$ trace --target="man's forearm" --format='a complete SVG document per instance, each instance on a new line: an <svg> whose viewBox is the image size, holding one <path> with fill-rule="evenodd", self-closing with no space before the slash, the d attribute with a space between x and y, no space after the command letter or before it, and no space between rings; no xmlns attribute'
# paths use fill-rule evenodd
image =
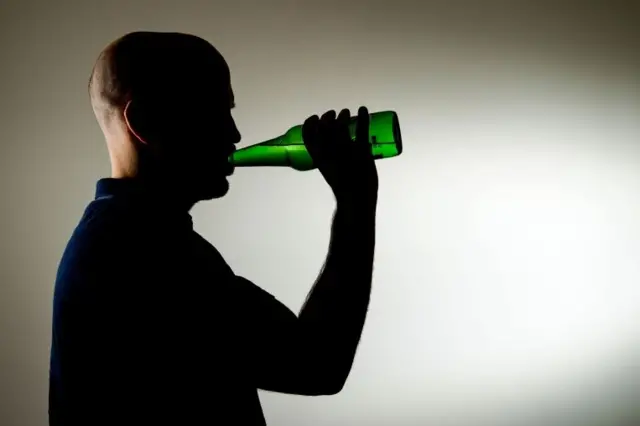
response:
<svg viewBox="0 0 640 426"><path fill-rule="evenodd" d="M315 364L308 367L315 368L319 375L325 379L332 381L333 386L341 387L349 374L361 335L370 299L375 243L375 203L360 205L353 203L339 203L334 214L329 251L324 267L299 314L299 318L307 335Z"/></svg>

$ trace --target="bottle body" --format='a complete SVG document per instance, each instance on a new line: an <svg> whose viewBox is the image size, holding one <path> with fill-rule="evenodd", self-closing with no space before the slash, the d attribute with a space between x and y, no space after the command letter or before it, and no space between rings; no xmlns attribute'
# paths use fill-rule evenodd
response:
<svg viewBox="0 0 640 426"><path fill-rule="evenodd" d="M290 167L300 171L313 170L315 166L304 144L302 134L302 124L289 129L286 133L277 137L236 151L228 160L236 167L256 167L265 166ZM394 111L383 111L370 114L369 141L374 159L380 159L394 157L402 153L402 141L398 117ZM350 119L349 130L352 139L355 139L357 116Z"/></svg>

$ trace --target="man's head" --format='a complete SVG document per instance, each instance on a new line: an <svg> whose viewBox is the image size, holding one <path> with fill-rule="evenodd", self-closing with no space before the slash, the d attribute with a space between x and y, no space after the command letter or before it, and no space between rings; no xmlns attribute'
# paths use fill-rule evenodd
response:
<svg viewBox="0 0 640 426"><path fill-rule="evenodd" d="M227 176L233 173L227 159L241 138L231 113L234 103L229 68L221 54L208 42L196 36L178 33L148 32L134 32L121 37L106 47L98 57L90 79L89 88L93 110L107 141L112 165L112 176L118 178L135 177L163 188L169 196L191 203L223 196L228 190Z"/></svg>

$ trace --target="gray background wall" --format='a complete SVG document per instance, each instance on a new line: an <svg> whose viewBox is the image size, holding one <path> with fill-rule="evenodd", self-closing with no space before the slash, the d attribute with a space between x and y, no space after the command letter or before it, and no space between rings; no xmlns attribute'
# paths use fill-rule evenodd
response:
<svg viewBox="0 0 640 426"><path fill-rule="evenodd" d="M311 398L261 393L269 425L582 425L613 426L637 424L640 285L640 146L640 58L639 9L632 2L492 1L263 1L75 1L43 2L3 0L0 6L1 63L0 94L0 230L0 425L33 426L46 424L52 286L60 255L99 178L109 174L107 151L89 105L86 84L94 59L105 44L127 32L140 29L191 32L207 39L220 49L230 64L238 108L233 112L246 145L280 134L309 115L343 107L397 110L407 147L402 157L378 162L381 184L374 289L370 314L347 389L335 397ZM266 169L236 171L227 198L197 206L193 211L196 228L220 249L234 269L257 282L297 312L322 264L329 239L332 197L318 173Z"/></svg>

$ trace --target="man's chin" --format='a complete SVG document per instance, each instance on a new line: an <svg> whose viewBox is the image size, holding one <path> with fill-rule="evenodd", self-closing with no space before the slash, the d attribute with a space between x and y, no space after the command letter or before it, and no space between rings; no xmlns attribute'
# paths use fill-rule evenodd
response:
<svg viewBox="0 0 640 426"><path fill-rule="evenodd" d="M199 198L204 201L209 200L220 198L224 196L228 193L230 186L228 181L226 177L221 179L217 179L216 182L206 186L201 189Z"/></svg>

